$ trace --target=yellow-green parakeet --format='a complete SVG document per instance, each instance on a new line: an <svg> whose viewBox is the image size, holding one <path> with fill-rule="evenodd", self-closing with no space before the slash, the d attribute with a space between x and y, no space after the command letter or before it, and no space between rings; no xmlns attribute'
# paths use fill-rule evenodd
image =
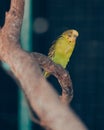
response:
<svg viewBox="0 0 104 130"><path fill-rule="evenodd" d="M76 30L72 29L73 30L68 30L62 33L56 41L55 40L53 44L50 48L49 51L48 56L51 60L57 64L61 65L63 68L67 68L66 67L69 61L73 51L76 43L76 39L78 36L78 32ZM47 78L50 74L51 73L45 72L44 71L44 76Z"/></svg>

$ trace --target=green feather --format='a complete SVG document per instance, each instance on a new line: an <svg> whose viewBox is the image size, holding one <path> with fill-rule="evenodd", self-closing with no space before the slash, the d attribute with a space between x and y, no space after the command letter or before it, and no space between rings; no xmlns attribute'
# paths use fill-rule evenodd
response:
<svg viewBox="0 0 104 130"><path fill-rule="evenodd" d="M78 37L78 32L75 30L67 30L69 31L65 31L53 44L49 50L48 57L51 59L53 59L51 60L57 64L59 64L64 68L66 68L67 65L73 52L75 46L76 40L77 35ZM45 72L44 71L44 76L47 78L50 74L51 73Z"/></svg>

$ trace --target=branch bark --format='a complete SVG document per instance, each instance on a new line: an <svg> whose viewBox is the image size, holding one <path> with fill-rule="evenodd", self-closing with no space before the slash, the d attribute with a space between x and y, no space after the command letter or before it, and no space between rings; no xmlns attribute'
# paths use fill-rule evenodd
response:
<svg viewBox="0 0 104 130"><path fill-rule="evenodd" d="M69 104L71 101L73 97L73 91L72 82L70 76L66 70L61 67L61 66L56 64L50 59L46 56L39 53L33 52L32 51L31 55L34 59L40 66L42 68L46 71L55 76L58 80L62 89L62 95L60 97L61 101L65 104Z"/></svg>
<svg viewBox="0 0 104 130"><path fill-rule="evenodd" d="M25 94L30 106L34 112L36 112L39 117L41 121L41 125L53 130L86 130L86 128L76 115L72 112L71 108L68 108L68 106L63 104L60 100L56 92L52 88L52 86L48 83L44 77L43 77L38 64L37 63L37 62L33 56L27 52L26 52L21 48L19 38L20 40L20 33L22 22L24 10L24 0L11 0L11 7L9 11L6 15L6 19L4 27L0 30L0 59L5 62L10 66L11 70L21 84L21 88Z"/></svg>

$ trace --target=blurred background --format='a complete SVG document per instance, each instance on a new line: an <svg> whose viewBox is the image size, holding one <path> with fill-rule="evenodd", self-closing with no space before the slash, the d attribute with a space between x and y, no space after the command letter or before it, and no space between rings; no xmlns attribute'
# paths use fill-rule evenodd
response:
<svg viewBox="0 0 104 130"><path fill-rule="evenodd" d="M73 109L90 130L102 130L104 126L104 94L104 56L103 52L104 46L104 33L103 35L104 27L104 1L102 0L43 0L26 0L25 13L23 26L21 35L21 39L22 47L27 50L39 52L47 55L49 47L51 46L52 41L56 39L62 32L68 29L75 29L79 31L79 35L75 49L70 62L67 68L71 76L73 84L74 93L74 97L71 103L71 106ZM18 87L16 83L5 71L1 66L0 69L0 130L42 130L42 128L34 123L29 119L28 110L24 97L21 91ZM0 0L0 26L3 26L5 19L5 12L9 10L10 6L10 0ZM60 86L55 78L51 76L49 80L55 87L55 88L60 94ZM5 65L3 65L6 69Z"/></svg>

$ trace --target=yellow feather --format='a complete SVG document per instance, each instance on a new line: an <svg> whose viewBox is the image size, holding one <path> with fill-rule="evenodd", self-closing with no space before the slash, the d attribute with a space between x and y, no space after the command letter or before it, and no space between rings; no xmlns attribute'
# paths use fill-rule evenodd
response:
<svg viewBox="0 0 104 130"><path fill-rule="evenodd" d="M60 36L53 44L50 48L49 50L48 57L52 59L52 61L56 63L56 64L60 64L63 68L66 68L67 65L73 52L75 46L76 40L77 36L78 38L78 33L77 31L72 29L73 30L68 30L62 33ZM44 76L47 78L50 74L51 73L45 72L44 71Z"/></svg>

